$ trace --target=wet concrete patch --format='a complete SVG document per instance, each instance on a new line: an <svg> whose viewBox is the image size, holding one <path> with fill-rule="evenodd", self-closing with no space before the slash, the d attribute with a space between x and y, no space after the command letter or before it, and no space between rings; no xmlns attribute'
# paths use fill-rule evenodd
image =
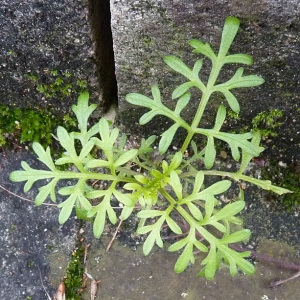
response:
<svg viewBox="0 0 300 300"><path fill-rule="evenodd" d="M104 299L118 300L129 299L135 300L140 299L156 300L161 299L189 299L194 300L198 299L215 300L224 299L263 300L297 300L298 280L291 281L275 290L270 287L270 282L274 279L285 279L294 273L260 261L256 263L256 274L252 276L247 276L241 273L234 277L230 276L227 266L222 266L213 280L209 281L204 278L198 278L197 274L201 267L201 254L197 257L195 265L180 274L173 273L173 267L178 255L156 248L145 258L141 246L134 250L116 241L111 250L106 254L105 249L109 241L109 237L104 237L99 240L93 240L88 253L87 270L95 279L100 280L98 291L97 300ZM271 251L274 256L285 260L296 261L293 248L285 244L267 240L261 240L261 244L258 248L259 252ZM84 300L90 299L89 288L83 295Z"/></svg>

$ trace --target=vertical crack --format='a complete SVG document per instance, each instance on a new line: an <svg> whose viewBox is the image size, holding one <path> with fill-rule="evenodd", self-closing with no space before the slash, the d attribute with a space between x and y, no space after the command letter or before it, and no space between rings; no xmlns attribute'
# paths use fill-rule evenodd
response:
<svg viewBox="0 0 300 300"><path fill-rule="evenodd" d="M97 75L99 80L100 96L100 102L104 109L108 109L112 104L117 105L118 99L118 95L117 82L115 74L115 65L113 47L113 42L111 26L110 0L89 0L89 10L92 33L95 43L95 53L97 68Z"/></svg>

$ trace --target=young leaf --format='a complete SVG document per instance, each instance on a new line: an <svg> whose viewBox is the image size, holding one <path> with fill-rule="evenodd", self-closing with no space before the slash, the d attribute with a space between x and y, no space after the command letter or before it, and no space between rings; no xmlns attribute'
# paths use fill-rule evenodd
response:
<svg viewBox="0 0 300 300"><path fill-rule="evenodd" d="M188 208L192 215L196 220L201 221L203 218L202 214L198 207L194 204L192 204L194 203L190 201L186 203L188 207Z"/></svg>
<svg viewBox="0 0 300 300"><path fill-rule="evenodd" d="M175 193L178 200L181 200L182 198L182 192L183 188L179 178L176 172L175 171L171 171L170 176L170 181L169 183L172 187Z"/></svg>
<svg viewBox="0 0 300 300"><path fill-rule="evenodd" d="M189 89L195 85L193 82L189 81L190 82L186 82L180 85L173 91L172 95L172 99L175 99L180 97L186 93Z"/></svg>
<svg viewBox="0 0 300 300"><path fill-rule="evenodd" d="M194 75L190 68L181 60L175 56L169 55L170 56L165 56L164 59L165 63L174 70L179 73L191 80L194 76L192 75Z"/></svg>
<svg viewBox="0 0 300 300"><path fill-rule="evenodd" d="M251 231L248 229L244 229L235 232L221 239L221 242L224 244L230 244L240 242L247 240L250 236L251 235Z"/></svg>
<svg viewBox="0 0 300 300"><path fill-rule="evenodd" d="M72 194L63 202L58 205L59 208L62 208L59 215L59 219L58 220L60 224L64 224L69 218L73 209L75 202L77 199L77 194L75 193L73 194Z"/></svg>
<svg viewBox="0 0 300 300"><path fill-rule="evenodd" d="M251 56L246 54L235 54L231 55L227 55L224 59L223 57L222 63L226 64L229 63L239 63L248 65L252 65L253 64L253 60Z"/></svg>
<svg viewBox="0 0 300 300"><path fill-rule="evenodd" d="M186 237L176 242L170 246L169 245L168 251L173 252L177 251L184 247L189 241L190 238L188 237Z"/></svg>
<svg viewBox="0 0 300 300"><path fill-rule="evenodd" d="M167 130L161 134L161 138L159 144L159 152L160 154L164 154L168 149L171 144L171 143L173 140L174 136L176 132L179 127L179 125L175 123Z"/></svg>
<svg viewBox="0 0 300 300"><path fill-rule="evenodd" d="M35 199L35 205L38 206L42 204L50 194L51 201L56 202L55 187L59 179L54 179L46 185L42 187L39 188L39 192Z"/></svg>
<svg viewBox="0 0 300 300"><path fill-rule="evenodd" d="M182 110L186 107L190 100L191 95L190 93L186 93L182 95L179 99L176 105L176 107L174 113L178 115L179 116Z"/></svg>
<svg viewBox="0 0 300 300"><path fill-rule="evenodd" d="M219 131L221 128L225 120L226 116L226 109L224 105L220 105L217 112L214 128L215 131Z"/></svg>
<svg viewBox="0 0 300 300"><path fill-rule="evenodd" d="M182 161L182 154L179 150L173 157L169 167L169 170L176 170L180 165Z"/></svg>
<svg viewBox="0 0 300 300"><path fill-rule="evenodd" d="M78 98L78 104L72 106L72 110L73 110L77 118L80 130L83 132L87 132L87 125L88 119L89 117L96 108L98 106L95 104L91 104L93 105L88 106L89 94L88 92L82 92Z"/></svg>
<svg viewBox="0 0 300 300"><path fill-rule="evenodd" d="M169 227L174 233L178 234L182 234L182 231L178 224L169 216L167 214L166 219L166 221Z"/></svg>
<svg viewBox="0 0 300 300"><path fill-rule="evenodd" d="M204 179L204 173L201 171L199 171L196 176L195 179L194 183L193 192L192 194L197 193L198 193L203 185Z"/></svg>
<svg viewBox="0 0 300 300"><path fill-rule="evenodd" d="M189 41L189 44L194 48L193 53L200 53L206 56L212 60L210 61L215 61L216 57L216 56L211 47L208 43L203 44L200 40L194 39L193 39Z"/></svg>
<svg viewBox="0 0 300 300"><path fill-rule="evenodd" d="M124 153L116 160L114 164L116 166L114 167L120 166L125 164L135 157L136 157L138 150L134 149L130 149L132 150L129 150Z"/></svg>
<svg viewBox="0 0 300 300"><path fill-rule="evenodd" d="M185 248L177 260L175 264L174 269L175 273L180 273L184 271L187 267L190 261L193 265L195 258L194 260L193 248L193 244L194 243L190 242L185 246Z"/></svg>
<svg viewBox="0 0 300 300"><path fill-rule="evenodd" d="M54 165L53 160L50 153L50 149L51 148L47 147L46 152L43 148L42 145L36 142L34 142L32 146L34 151L38 156L38 159L46 165L49 169L53 171L56 170L55 163Z"/></svg>
<svg viewBox="0 0 300 300"><path fill-rule="evenodd" d="M210 280L214 277L217 267L216 246L213 244L212 244L208 255L207 256L202 262L201 264L204 265L206 265L205 270L205 277L209 280ZM200 272L197 276L201 276Z"/></svg>
<svg viewBox="0 0 300 300"><path fill-rule="evenodd" d="M235 215L241 211L242 211L245 206L245 202L243 201L238 201L228 204L215 214L210 218L210 223L216 221L228 219L230 217Z"/></svg>
<svg viewBox="0 0 300 300"><path fill-rule="evenodd" d="M215 147L214 144L214 140L212 136L209 136L208 139L207 144L205 148L205 156L204 160L205 166L207 169L213 168L212 167L215 161L216 153Z"/></svg>
<svg viewBox="0 0 300 300"><path fill-rule="evenodd" d="M137 217L142 218L153 218L155 217L164 215L165 213L164 211L152 210L144 210L140 211L137 215ZM140 231L138 232L141 234L143 234ZM143 233L145 233L144 231Z"/></svg>
<svg viewBox="0 0 300 300"><path fill-rule="evenodd" d="M227 17L225 21L225 22L222 33L222 37L218 55L218 57L223 58L225 57L235 37L239 27L240 22L239 19L238 19L234 17Z"/></svg>

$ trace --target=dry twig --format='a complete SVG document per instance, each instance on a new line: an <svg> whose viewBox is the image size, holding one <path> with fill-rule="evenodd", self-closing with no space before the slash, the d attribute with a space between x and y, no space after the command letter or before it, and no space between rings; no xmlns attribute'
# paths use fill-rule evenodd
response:
<svg viewBox="0 0 300 300"><path fill-rule="evenodd" d="M0 186L1 190L2 189L8 193L16 197L28 202L34 203L34 200L28 199L24 197L18 195L12 192L5 188L1 185ZM57 207L57 204L46 203L42 203L42 205L50 206L54 206Z"/></svg>
<svg viewBox="0 0 300 300"><path fill-rule="evenodd" d="M113 236L106 249L106 252L108 252L111 247L113 242L115 239L121 225L123 221L120 217L120 221L116 230Z"/></svg>

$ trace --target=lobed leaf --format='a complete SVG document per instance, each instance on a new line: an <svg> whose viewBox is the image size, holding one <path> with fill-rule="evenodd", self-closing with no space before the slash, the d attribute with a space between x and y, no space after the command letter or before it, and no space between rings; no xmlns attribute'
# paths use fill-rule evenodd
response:
<svg viewBox="0 0 300 300"><path fill-rule="evenodd" d="M194 243L190 242L185 246L185 248L177 260L175 264L174 269L175 273L180 273L184 271L187 267L190 261L193 264L195 260L194 258L193 249L193 244Z"/></svg>
<svg viewBox="0 0 300 300"><path fill-rule="evenodd" d="M202 262L201 264L203 265L207 265L205 267L205 277L209 280L211 280L214 276L217 269L217 259L216 246L213 244L211 244L211 247L207 256ZM199 273L198 276L201 276L201 273Z"/></svg>
<svg viewBox="0 0 300 300"><path fill-rule="evenodd" d="M61 209L58 220L59 222L59 224L63 224L68 220L70 216L74 206L77 199L77 194L75 193L73 194L72 194L63 202L58 205L59 209L60 207Z"/></svg>
<svg viewBox="0 0 300 300"><path fill-rule="evenodd" d="M228 204L219 211L213 215L210 219L210 223L214 221L224 220L229 218L235 215L241 211L242 211L245 206L245 202L243 201L238 201Z"/></svg>
<svg viewBox="0 0 300 300"><path fill-rule="evenodd" d="M230 244L240 242L247 240L250 236L251 235L251 231L248 229L244 229L235 232L221 239L221 242L224 244Z"/></svg>
<svg viewBox="0 0 300 300"><path fill-rule="evenodd" d="M216 57L216 56L211 47L208 43L205 43L205 44L199 40L195 39L193 39L189 41L189 44L194 48L193 53L200 53L206 56L212 60L213 61L215 61Z"/></svg>
<svg viewBox="0 0 300 300"><path fill-rule="evenodd" d="M37 180L47 179L55 177L56 172L50 171L38 170L32 169L24 160L20 163L24 170L20 170L14 171L10 173L10 180L14 182L18 182L27 181L24 187L24 192L28 192L31 188L34 182L39 181Z"/></svg>
<svg viewBox="0 0 300 300"><path fill-rule="evenodd" d="M52 179L48 184L44 186L39 188L39 192L36 197L35 200L35 205L38 206L42 204L47 198L50 194L51 201L56 202L56 198L55 187L59 179Z"/></svg>
<svg viewBox="0 0 300 300"><path fill-rule="evenodd" d="M144 255L148 255L152 249L155 243L161 248L163 247L163 242L160 235L161 226L162 226L165 220L165 216L161 216L157 222L155 224L151 225L150 224L151 230L150 228L151 231L143 245L143 251ZM144 232L141 227L137 232ZM149 226L146 226L143 228L147 227Z"/></svg>
<svg viewBox="0 0 300 300"><path fill-rule="evenodd" d="M37 142L33 142L33 145L32 145L34 152L38 155L38 159L46 165L49 169L53 171L57 169L56 168L55 165L51 156L50 149L51 148L47 147L46 152L43 148L42 145Z"/></svg>
<svg viewBox="0 0 300 300"><path fill-rule="evenodd" d="M264 82L263 78L259 77L260 76L254 75L242 76L244 69L244 68L240 67L242 68L238 68L236 72L232 78L224 83L216 85L213 87L213 91L218 91L222 92L224 88L228 90L236 88L249 87L257 86L262 84Z"/></svg>
<svg viewBox="0 0 300 300"><path fill-rule="evenodd" d="M72 106L72 109L75 114L78 121L79 127L82 132L86 132L87 130L88 119L97 106L96 104L88 105L89 95L90 94L86 91L80 94L78 98L78 104Z"/></svg>

